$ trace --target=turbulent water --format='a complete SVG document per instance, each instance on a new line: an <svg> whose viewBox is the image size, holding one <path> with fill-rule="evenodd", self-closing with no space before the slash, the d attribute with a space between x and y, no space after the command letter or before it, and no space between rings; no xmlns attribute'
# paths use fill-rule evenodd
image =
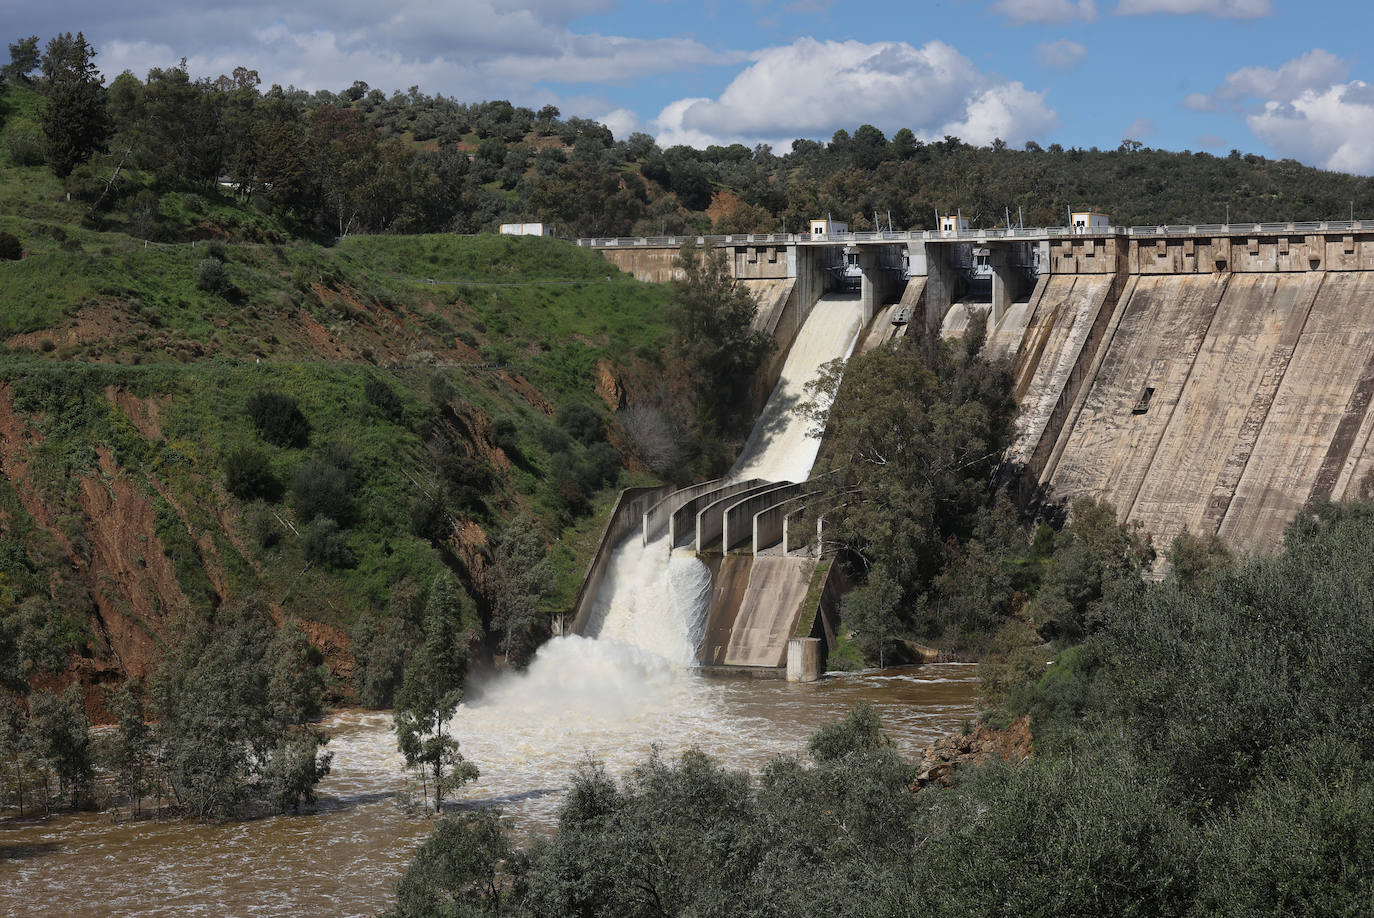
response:
<svg viewBox="0 0 1374 918"><path fill-rule="evenodd" d="M593 602L587 633L600 639L634 646L677 666L689 666L694 662L705 624L705 616L711 593L711 576L706 566L689 551L669 551L666 535L646 546L635 532L619 546L608 561L608 571Z"/></svg>
<svg viewBox="0 0 1374 918"><path fill-rule="evenodd" d="M862 305L858 294L831 294L821 298L806 319L787 357L778 382L730 474L733 479L761 478L770 481L803 481L808 477L819 450L820 440L807 434L812 424L795 409L809 398L805 386L817 378L823 365L837 358L847 358L855 346L862 324Z"/></svg>
<svg viewBox="0 0 1374 918"><path fill-rule="evenodd" d="M525 673L505 673L474 684L451 724L465 754L481 771L481 778L458 792L458 806L500 806L521 838L553 830L562 792L580 764L596 759L613 775L623 775L656 747L667 757L697 747L735 768L757 769L775 755L803 755L808 737L861 700L874 705L900 749L909 753L973 715L976 687L975 667L951 663L902 672L834 676L808 686L750 679L706 680L691 669L712 584L706 567L689 553L669 552L665 538L646 546L633 536L618 548L598 597L590 638L567 636L547 642ZM63 814L47 820L0 820L0 915L369 915L389 905L395 880L432 825L396 805L408 788L387 712L348 712L328 719L334 772L321 784L318 811L303 816L209 823L186 821L118 821L110 814ZM857 303L828 297L812 312L737 475L802 480L815 459L815 443L786 411L822 362L850 352L858 326Z"/></svg>

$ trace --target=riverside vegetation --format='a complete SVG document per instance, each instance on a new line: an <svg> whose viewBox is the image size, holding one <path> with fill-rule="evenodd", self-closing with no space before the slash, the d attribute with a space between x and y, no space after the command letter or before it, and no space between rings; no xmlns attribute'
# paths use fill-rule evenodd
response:
<svg viewBox="0 0 1374 918"><path fill-rule="evenodd" d="M0 98L0 337L0 668L4 801L23 810L98 802L206 815L299 807L331 763L311 722L323 700L396 707L402 750L436 800L474 773L443 728L471 666L500 655L519 666L567 606L616 485L710 474L729 455L743 419L700 410L721 400L714 368L748 369L763 347L744 333L719 269L695 262L677 295L612 274L596 255L548 240L422 234L486 229L503 217L537 217L584 234L775 230L827 211L869 229L875 209L918 229L935 207L961 207L979 224L1021 204L1034 224L1088 199L1124 223L1215 221L1224 187L1237 220L1303 219L1374 204L1371 181L1243 156L969 146L862 128L779 156L764 148L659 149L642 134L618 142L597 124L495 102L467 105L418 93L261 91L251 69L203 82L176 67L102 81L81 35L15 41ZM1280 558L1234 561L1216 541L1183 536L1167 550L1173 573L1161 584L1141 581L1155 549L1100 504L1022 513L995 483L1012 416L1005 369L982 360L976 332L960 345L914 340L852 360L837 402L823 463L843 559L860 586L845 605L850 661L887 661L912 639L998 661L984 667L995 720L1030 714L1038 752L1029 764L967 771L953 790L908 791L914 774L864 712L816 738L809 763L781 759L758 777L727 772L701 755L647 762L619 787L592 765L575 777L557 836L520 852L492 811L440 822L398 889L397 914L1191 914L1360 913L1371 907L1368 740L1369 506L1322 507L1296 521ZM726 354L691 335L719 329ZM88 716L117 725L93 741Z"/></svg>
<svg viewBox="0 0 1374 918"><path fill-rule="evenodd" d="M1075 642L1050 661L1022 659L994 717L1030 716L1036 753L1023 764L995 762L958 771L953 787L915 789L916 765L893 752L871 712L860 710L813 738L808 761L781 757L756 775L729 771L697 752L669 762L652 756L619 785L591 764L575 775L555 837L518 852L491 811L443 818L400 882L394 915L817 916L1227 915L1366 914L1374 901L1374 747L1368 688L1374 656L1374 504L1322 505L1294 521L1277 558L1234 560L1198 538L1174 543L1174 570L1162 583L1124 576L1086 607ZM1084 539L1074 553L1101 551L1103 539Z"/></svg>
<svg viewBox="0 0 1374 918"><path fill-rule="evenodd" d="M227 815L306 804L330 760L310 722L325 703L396 707L400 744L436 803L470 772L442 726L460 697L469 666L523 665L571 603L617 487L713 474L748 418L699 413L701 369L714 359L748 377L765 344L747 331L752 314L714 260L697 263L677 296L612 271L596 254L543 238L392 234L315 242L316 224L180 173L138 168L163 154L161 102L103 125L134 146L106 200L86 198L51 155L60 138L43 133L63 79L95 87L85 41L66 35L49 45L41 78L35 42L18 42L0 101L0 281L5 307L0 317L0 674L6 695L0 717L0 804L26 814L59 806L115 805L127 811ZM214 757L192 741L212 723L227 751ZM91 739L89 721L117 725L114 740ZM134 220L125 191L154 203Z"/></svg>

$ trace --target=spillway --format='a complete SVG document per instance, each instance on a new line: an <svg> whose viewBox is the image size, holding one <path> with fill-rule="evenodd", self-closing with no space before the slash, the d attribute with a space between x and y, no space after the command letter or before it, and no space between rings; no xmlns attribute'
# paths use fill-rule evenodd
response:
<svg viewBox="0 0 1374 918"><path fill-rule="evenodd" d="M813 308L799 332L785 362L779 379L729 476L735 480L758 478L770 481L805 481L819 451L820 439L806 435L812 424L796 410L807 398L806 385L817 378L824 364L838 358L849 358L863 324L863 308L859 294L829 294L821 298Z"/></svg>

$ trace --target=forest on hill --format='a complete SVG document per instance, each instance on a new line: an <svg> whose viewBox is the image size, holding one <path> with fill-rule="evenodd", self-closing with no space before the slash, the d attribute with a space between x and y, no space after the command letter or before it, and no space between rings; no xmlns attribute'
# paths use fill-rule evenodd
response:
<svg viewBox="0 0 1374 918"><path fill-rule="evenodd" d="M213 79L192 79L184 64L104 77L94 47L68 32L40 47L36 36L12 42L0 117L13 123L5 151L15 165L49 165L73 198L88 205L87 224L153 240L193 238L207 221L243 240L279 240L285 234L341 237L353 233L478 232L508 220L552 222L565 237L785 231L826 213L862 231L890 221L898 229L931 228L936 211L961 211L975 227L994 227L1012 218L1033 226L1063 224L1068 208L1104 210L1118 225L1235 222L1332 220L1374 215L1374 181L1236 151L1223 158L1200 152L1155 150L1129 139L1113 150L968 144L953 136L923 141L906 128L889 137L871 124L838 131L828 140L797 139L787 151L741 145L663 148L643 132L617 139L599 122L497 101L462 102L415 87L389 93L359 81L336 92L262 86L257 72L245 66ZM244 214L222 225L213 219L226 198L247 206Z"/></svg>

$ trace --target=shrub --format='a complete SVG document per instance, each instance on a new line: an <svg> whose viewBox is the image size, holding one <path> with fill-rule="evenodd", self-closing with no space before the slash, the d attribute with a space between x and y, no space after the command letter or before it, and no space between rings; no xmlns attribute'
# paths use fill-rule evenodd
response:
<svg viewBox="0 0 1374 918"><path fill-rule="evenodd" d="M272 472L269 457L264 453L246 444L241 444L230 451L224 459L225 481L226 489L236 497L245 501L261 498L270 501L279 500L282 490L281 483Z"/></svg>
<svg viewBox="0 0 1374 918"><path fill-rule="evenodd" d="M341 448L332 445L323 452L308 459L297 468L292 478L291 491L297 514L303 521L310 521L320 516L328 517L341 526L349 526L355 518L353 494L356 484L356 477L351 460Z"/></svg>
<svg viewBox="0 0 1374 918"><path fill-rule="evenodd" d="M435 408L443 408L449 406L456 395L456 388L450 379L441 370L434 370L427 382L427 391L431 402Z"/></svg>
<svg viewBox="0 0 1374 918"><path fill-rule="evenodd" d="M442 501L435 496L421 495L414 499L407 510L412 531L417 537L433 542L441 542L448 531L448 521Z"/></svg>
<svg viewBox="0 0 1374 918"><path fill-rule="evenodd" d="M345 568L353 566L357 559L348 544L346 533L340 530L338 523L326 516L317 516L306 529L302 544L304 556L310 562L336 568Z"/></svg>
<svg viewBox="0 0 1374 918"><path fill-rule="evenodd" d="M200 195L190 192L182 194L182 201L185 208L188 212L196 214L202 214L205 210L205 204L204 200Z"/></svg>
<svg viewBox="0 0 1374 918"><path fill-rule="evenodd" d="M257 504L245 516L245 525L248 532L261 548L268 549L274 547L279 543L281 535L281 528L270 510L263 504Z"/></svg>
<svg viewBox="0 0 1374 918"><path fill-rule="evenodd" d="M439 471L447 483L450 497L458 507L471 510L480 508L484 497L491 491L494 483L494 476L491 468L477 458L451 453L439 462Z"/></svg>
<svg viewBox="0 0 1374 918"><path fill-rule="evenodd" d="M559 426L577 441L588 445L604 440L606 435L603 422L599 414L592 408L584 403L574 402L563 406L558 412L557 421Z"/></svg>
<svg viewBox="0 0 1374 918"><path fill-rule="evenodd" d="M218 260L222 263L227 261L228 251L226 244L222 241L218 240L213 240L208 242L206 247L208 257Z"/></svg>
<svg viewBox="0 0 1374 918"><path fill-rule="evenodd" d="M394 422L400 422L404 416L404 407L399 397L391 387L383 380L375 376L369 376L366 381L364 389L365 396L370 404L377 408L385 417Z"/></svg>
<svg viewBox="0 0 1374 918"><path fill-rule="evenodd" d="M292 397L277 392L265 391L256 394L248 399L247 410L250 418L261 435L268 442L281 447L301 448L307 445L311 426Z"/></svg>
<svg viewBox="0 0 1374 918"><path fill-rule="evenodd" d="M32 133L20 131L11 135L8 141L8 149L12 162L17 166L35 166L42 165L45 160L42 144L38 137Z"/></svg>
<svg viewBox="0 0 1374 918"><path fill-rule="evenodd" d="M18 237L10 233L4 232L0 234L0 261L11 260L20 260L22 257L22 246Z"/></svg>
<svg viewBox="0 0 1374 918"><path fill-rule="evenodd" d="M491 428L491 442L506 453L509 458L516 459L521 455L518 440L518 428L514 421L509 418L502 417L493 422Z"/></svg>
<svg viewBox="0 0 1374 918"><path fill-rule="evenodd" d="M198 289L216 295L224 295L232 289L232 285L222 261L212 257L208 257L198 262L194 270L195 283Z"/></svg>

